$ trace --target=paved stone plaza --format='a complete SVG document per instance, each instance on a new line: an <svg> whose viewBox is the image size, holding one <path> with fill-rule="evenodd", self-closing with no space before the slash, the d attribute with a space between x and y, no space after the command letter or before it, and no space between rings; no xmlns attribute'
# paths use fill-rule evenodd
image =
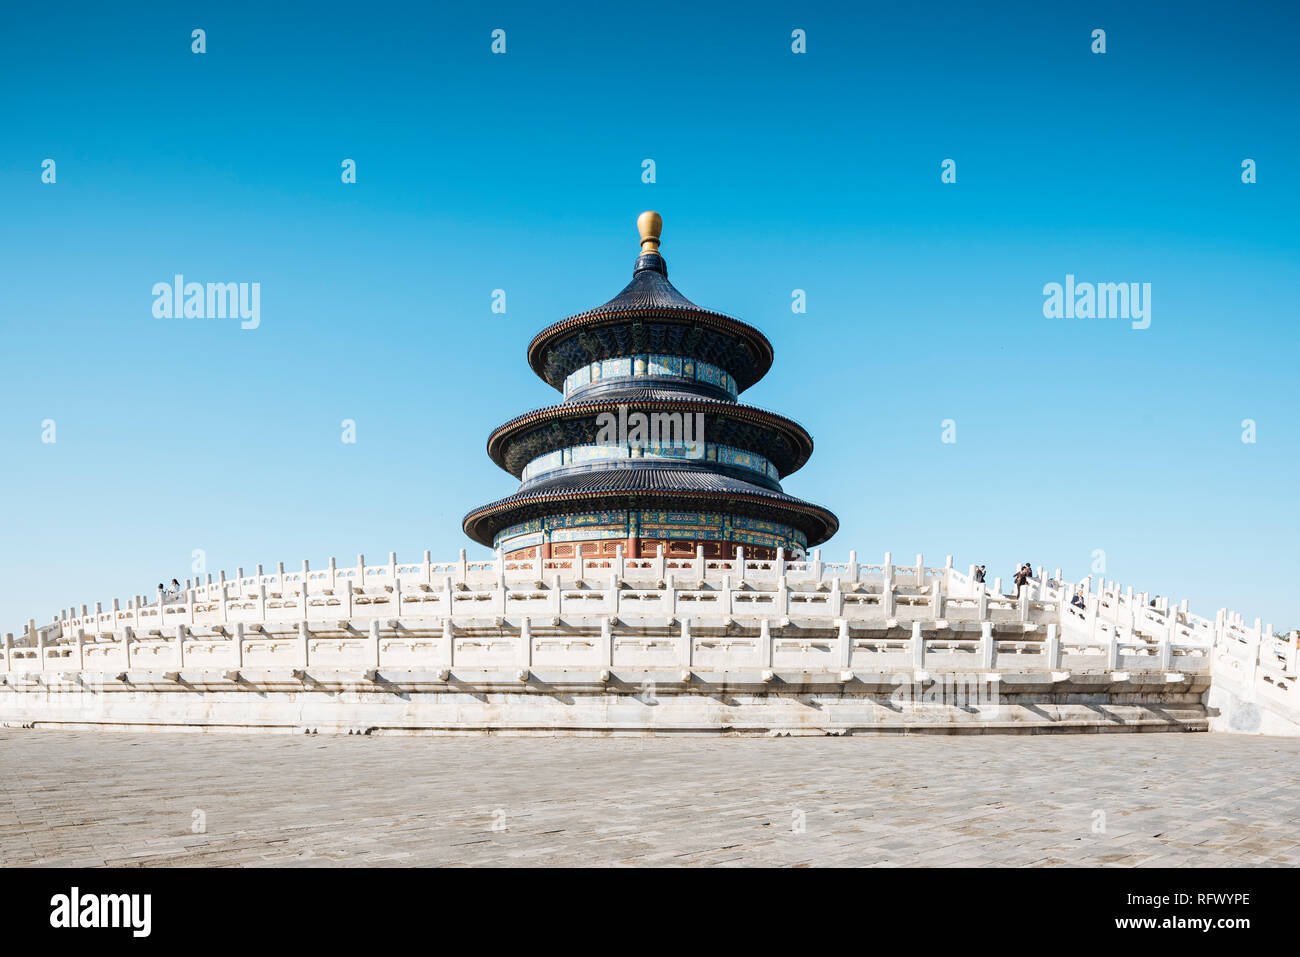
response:
<svg viewBox="0 0 1300 957"><path fill-rule="evenodd" d="M757 865L1109 865L1132 866L1293 865L1300 863L1300 740L1204 734L802 738L406 738L0 730L0 860L6 865Z"/></svg>

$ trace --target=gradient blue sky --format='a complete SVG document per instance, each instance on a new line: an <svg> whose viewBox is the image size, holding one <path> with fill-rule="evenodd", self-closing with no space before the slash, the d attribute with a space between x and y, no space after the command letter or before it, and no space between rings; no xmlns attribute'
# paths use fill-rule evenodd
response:
<svg viewBox="0 0 1300 957"><path fill-rule="evenodd" d="M205 550L208 571L339 558L487 555L460 532L462 514L517 487L483 452L492 426L558 397L527 369L524 346L541 326L610 298L631 276L639 211L659 209L672 281L691 299L761 327L777 348L774 370L743 398L800 420L818 441L812 460L784 488L836 510L842 526L823 556L975 561L1004 576L1022 559L1082 577L1101 548L1108 578L1181 599L1209 617L1220 605L1297 627L1297 323L1300 299L1300 78L1296 5L1079 3L834 5L755 3L721 11L698 3L425 5L226 3L6 5L0 13L0 628L189 576L193 549ZM1152 283L1152 327L1140 332L1117 320L1045 320L1041 288L1069 272L1084 280ZM151 287L178 272L195 281L260 281L262 324L153 318ZM488 52L495 27L507 29L507 55ZM508 314L490 313L491 290L507 290ZM357 160L358 184L340 183L342 159ZM957 160L958 183L940 184L940 162ZM793 28L807 30L808 54L790 53ZM1106 29L1108 53L1090 53L1090 31ZM1258 184L1241 184L1240 162L1257 160ZM794 287L808 291L807 315L789 310ZM193 28L207 30L207 54L190 53ZM58 183L42 185L40 162L56 159ZM956 419L958 442L940 443L942 419ZM641 183L642 159L656 159L658 183ZM344 418L357 421L357 444L339 441ZM1241 442L1242 419L1257 421L1258 443ZM57 443L39 441L45 418L56 420Z"/></svg>

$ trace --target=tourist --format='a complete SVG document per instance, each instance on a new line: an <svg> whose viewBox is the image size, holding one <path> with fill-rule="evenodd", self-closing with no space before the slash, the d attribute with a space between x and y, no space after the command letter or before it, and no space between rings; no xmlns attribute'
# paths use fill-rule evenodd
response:
<svg viewBox="0 0 1300 957"><path fill-rule="evenodd" d="M1077 589L1071 601L1072 606L1082 609L1086 609L1086 603L1083 594L1082 589Z"/></svg>
<svg viewBox="0 0 1300 957"><path fill-rule="evenodd" d="M974 578L974 582L982 584L985 582L985 565L979 565L975 567Z"/></svg>
<svg viewBox="0 0 1300 957"><path fill-rule="evenodd" d="M1018 598L1021 596L1021 589L1026 586L1031 576L1029 563L1025 563L1017 572L1013 578L1014 588L1012 596Z"/></svg>

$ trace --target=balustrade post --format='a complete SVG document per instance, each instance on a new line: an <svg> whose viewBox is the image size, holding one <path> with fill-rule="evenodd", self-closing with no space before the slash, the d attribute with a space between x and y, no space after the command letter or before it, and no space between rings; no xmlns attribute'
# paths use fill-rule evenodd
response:
<svg viewBox="0 0 1300 957"><path fill-rule="evenodd" d="M923 589L925 585L925 571L923 554L917 553L916 560L915 583L918 589Z"/></svg>
<svg viewBox="0 0 1300 957"><path fill-rule="evenodd" d="M374 669L379 669L381 660L380 639L380 620L376 618L369 621L366 652L366 656Z"/></svg>
<svg viewBox="0 0 1300 957"><path fill-rule="evenodd" d="M613 643L611 618L602 616L601 622L600 645L599 653L602 666L613 666Z"/></svg>
<svg viewBox="0 0 1300 957"><path fill-rule="evenodd" d="M75 636L78 672L83 672L85 669L85 660L84 651L85 633L84 628L78 627Z"/></svg>
<svg viewBox="0 0 1300 957"><path fill-rule="evenodd" d="M741 545L736 546L736 555L737 581L743 584L746 572L745 567L744 547Z"/></svg>
<svg viewBox="0 0 1300 957"><path fill-rule="evenodd" d="M530 669L532 664L532 646L531 625L529 616L524 616L521 620L519 638L518 655L519 667L525 670Z"/></svg>
<svg viewBox="0 0 1300 957"><path fill-rule="evenodd" d="M1158 653L1159 667L1165 671L1169 671L1172 666L1172 655L1173 643L1171 637L1165 637L1161 639L1158 649Z"/></svg>
<svg viewBox="0 0 1300 957"><path fill-rule="evenodd" d="M982 622L981 627L981 639L980 643L981 657L981 664L983 668L990 669L994 667L996 659L996 647L993 635L991 622Z"/></svg>
<svg viewBox="0 0 1300 957"><path fill-rule="evenodd" d="M620 593L619 576L611 571L609 578L608 585L610 592L609 606L612 614L616 615L620 612L621 597Z"/></svg>
<svg viewBox="0 0 1300 957"><path fill-rule="evenodd" d="M38 630L34 630L37 652L38 650L38 671L43 673L45 669L45 638L44 631Z"/></svg>
<svg viewBox="0 0 1300 957"><path fill-rule="evenodd" d="M194 617L195 613L195 592L192 588L187 590L186 615L188 625L193 626L195 621Z"/></svg>
<svg viewBox="0 0 1300 957"><path fill-rule="evenodd" d="M840 580L838 576L832 579L829 603L829 611L831 616L837 618L843 614L844 603Z"/></svg>
<svg viewBox="0 0 1300 957"><path fill-rule="evenodd" d="M357 558L357 562L355 574L353 579L356 584L364 590L365 584L365 574L364 555L358 552Z"/></svg>
<svg viewBox="0 0 1300 957"><path fill-rule="evenodd" d="M421 578L422 583L428 585L432 585L431 576L431 554L430 550L424 550L422 559Z"/></svg>
<svg viewBox="0 0 1300 957"><path fill-rule="evenodd" d="M812 565L812 579L816 582L820 582L823 574L823 564L821 554L821 549L814 549Z"/></svg>
<svg viewBox="0 0 1300 957"><path fill-rule="evenodd" d="M695 576L701 587L705 579L706 572L702 545L697 545L694 566Z"/></svg>
<svg viewBox="0 0 1300 957"><path fill-rule="evenodd" d="M926 654L925 643L921 621L913 621L911 625L911 644L912 662L914 670L924 670Z"/></svg>
<svg viewBox="0 0 1300 957"><path fill-rule="evenodd" d="M543 579L544 560L543 559L543 548L538 544L534 558L534 578L536 582L541 583Z"/></svg>
<svg viewBox="0 0 1300 957"><path fill-rule="evenodd" d="M1288 643L1286 659L1286 670L1288 675L1294 678L1297 676L1297 668L1300 663L1300 632L1296 631L1291 631L1288 636Z"/></svg>
<svg viewBox="0 0 1300 957"><path fill-rule="evenodd" d="M776 560L775 567L776 575L783 578L786 573L786 563L785 548L779 545L776 552Z"/></svg>
<svg viewBox="0 0 1300 957"><path fill-rule="evenodd" d="M550 609L554 616L560 616L562 609L562 594L560 573L557 571L552 574L552 579L549 598L550 602Z"/></svg>
<svg viewBox="0 0 1300 957"><path fill-rule="evenodd" d="M850 665L852 656L852 640L849 628L849 622L842 618L836 621L838 632L838 642L839 664L841 670L848 669Z"/></svg>
<svg viewBox="0 0 1300 957"><path fill-rule="evenodd" d="M266 608L267 592L265 584L258 585L258 616L259 622L266 622Z"/></svg>
<svg viewBox="0 0 1300 957"><path fill-rule="evenodd" d="M882 575L885 586L885 590L889 591L894 582L894 567L892 563L892 553L886 552L884 556L882 567Z"/></svg>
<svg viewBox="0 0 1300 957"><path fill-rule="evenodd" d="M625 578L625 565L624 548L622 544L617 544L615 552L615 566L614 573L619 580Z"/></svg>
<svg viewBox="0 0 1300 957"><path fill-rule="evenodd" d="M1020 589L1019 604L1019 617L1021 622L1028 622L1030 619L1031 597L1030 599L1031 587L1028 583Z"/></svg>
<svg viewBox="0 0 1300 957"><path fill-rule="evenodd" d="M664 581L665 573L665 552L664 545L661 543L656 546L655 575L656 580Z"/></svg>
<svg viewBox="0 0 1300 957"><path fill-rule="evenodd" d="M771 666L773 658L771 629L769 617L764 617L760 620L759 635L759 641L760 667L767 668Z"/></svg>
<svg viewBox="0 0 1300 957"><path fill-rule="evenodd" d="M389 581L395 580L397 574L396 569L396 554L394 551L390 551L388 565L388 577Z"/></svg>
<svg viewBox="0 0 1300 957"><path fill-rule="evenodd" d="M354 586L351 578L344 581L343 599L341 604L341 608L344 617L350 619L354 613Z"/></svg>
<svg viewBox="0 0 1300 957"><path fill-rule="evenodd" d="M1059 670L1061 662L1061 644L1057 624L1048 624L1045 647L1048 670Z"/></svg>
<svg viewBox="0 0 1300 957"><path fill-rule="evenodd" d="M941 580L936 580L931 583L930 608L930 614L932 619L939 620L943 618L944 610L944 601L941 588L942 584Z"/></svg>
<svg viewBox="0 0 1300 957"><path fill-rule="evenodd" d="M233 638L235 653L235 670L242 668L244 663L243 644L245 633L245 627L243 622L235 622L233 629Z"/></svg>
<svg viewBox="0 0 1300 957"><path fill-rule="evenodd" d="M682 617L681 622L681 633L679 649L680 664L684 668L690 668L693 660L693 639L691 634L689 617Z"/></svg>
<svg viewBox="0 0 1300 957"><path fill-rule="evenodd" d="M185 660L184 643L186 628L185 624L179 624L175 626L176 648L175 660L178 670L184 669L185 665Z"/></svg>
<svg viewBox="0 0 1300 957"><path fill-rule="evenodd" d="M847 574L848 580L854 583L858 582L860 571L856 550L850 550Z"/></svg>
<svg viewBox="0 0 1300 957"><path fill-rule="evenodd" d="M1119 664L1120 644L1117 633L1113 628L1109 637L1109 642L1107 648L1107 668L1111 670L1117 669Z"/></svg>
<svg viewBox="0 0 1300 957"><path fill-rule="evenodd" d="M12 672L12 657L15 643L13 633L5 633L4 642L5 670L7 674Z"/></svg>
<svg viewBox="0 0 1300 957"><path fill-rule="evenodd" d="M394 591L395 617L400 618L402 615L402 604L401 581L399 576L392 579Z"/></svg>
<svg viewBox="0 0 1300 957"><path fill-rule="evenodd" d="M789 592L787 579L783 564L777 581L776 609L782 617L789 615Z"/></svg>
<svg viewBox="0 0 1300 957"><path fill-rule="evenodd" d="M125 662L124 667L124 671L130 671L132 664L132 658L130 645L133 637L133 631L130 626L126 626L123 630L123 649Z"/></svg>
<svg viewBox="0 0 1300 957"><path fill-rule="evenodd" d="M304 619L298 622L297 630L298 634L297 646L297 655L300 668L305 669L309 666L309 644L311 635L308 628L308 624Z"/></svg>
<svg viewBox="0 0 1300 957"><path fill-rule="evenodd" d="M442 641L443 649L444 653L443 660L448 669L454 665L454 636L453 625L451 617L446 617L443 622Z"/></svg>

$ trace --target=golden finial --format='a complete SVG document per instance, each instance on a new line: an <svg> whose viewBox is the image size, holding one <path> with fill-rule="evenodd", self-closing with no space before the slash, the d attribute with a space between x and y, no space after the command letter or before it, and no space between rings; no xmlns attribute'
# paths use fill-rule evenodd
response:
<svg viewBox="0 0 1300 957"><path fill-rule="evenodd" d="M645 211L638 216L637 224L641 238L641 254L659 254L659 241L662 229L662 217L656 211Z"/></svg>

